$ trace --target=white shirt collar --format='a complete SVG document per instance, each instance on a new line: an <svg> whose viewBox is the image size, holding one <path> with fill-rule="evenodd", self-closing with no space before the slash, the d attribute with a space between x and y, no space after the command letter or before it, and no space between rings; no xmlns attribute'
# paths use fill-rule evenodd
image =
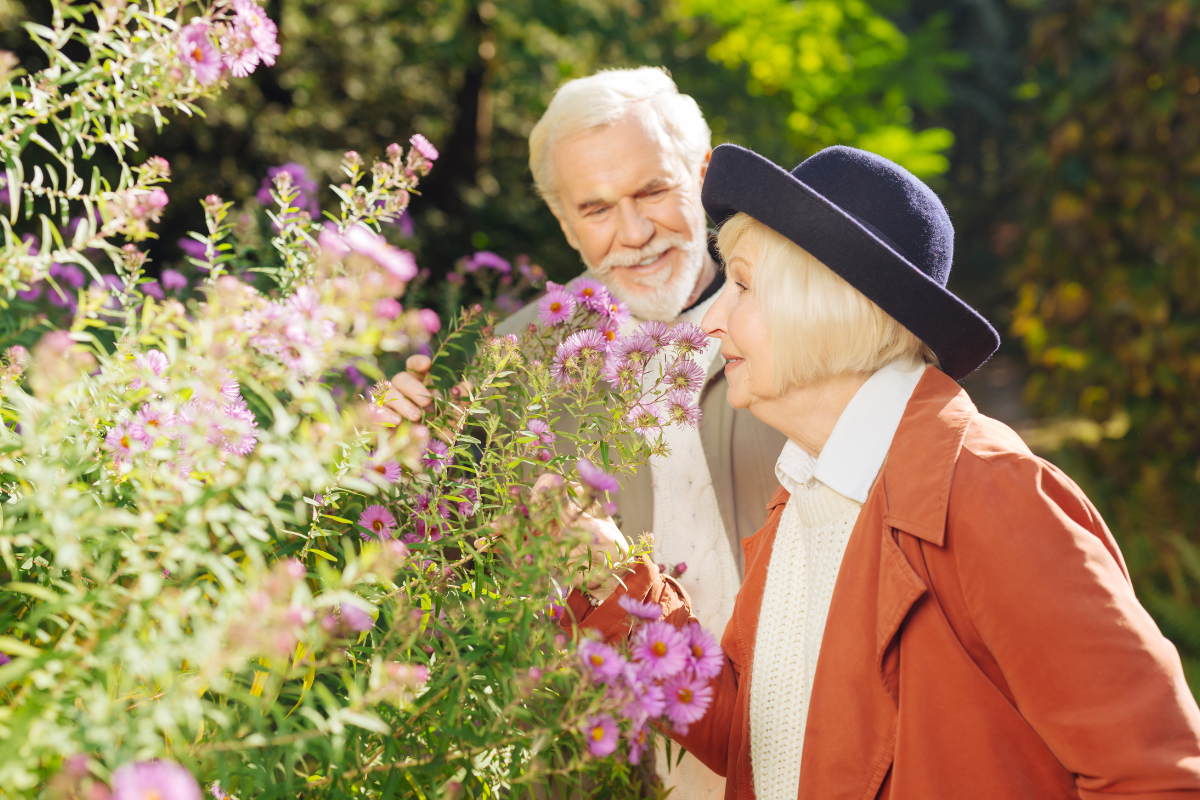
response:
<svg viewBox="0 0 1200 800"><path fill-rule="evenodd" d="M802 485L810 486L819 481L845 497L864 503L887 454L908 402L925 370L925 365L898 360L881 368L861 386L839 418L819 457L815 458L789 438L779 457L775 471L780 483L792 494Z"/></svg>

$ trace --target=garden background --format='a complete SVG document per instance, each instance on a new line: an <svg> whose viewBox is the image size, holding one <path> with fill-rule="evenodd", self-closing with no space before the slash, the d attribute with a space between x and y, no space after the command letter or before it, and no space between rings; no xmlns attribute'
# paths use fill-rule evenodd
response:
<svg viewBox="0 0 1200 800"><path fill-rule="evenodd" d="M951 286L992 319L1005 337L999 356L965 383L983 410L1013 425L1036 450L1064 468L1097 503L1120 543L1141 600L1180 650L1193 690L1200 691L1200 127L1200 5L1190 0L738 0L483 0L269 0L265 10L279 25L279 60L203 103L204 117L177 117L159 131L146 119L139 136L142 153L166 157L175 172L159 238L148 242L151 276L171 267L195 276L178 244L185 231L203 229L202 197L213 192L251 211L270 167L300 164L317 187L336 180L345 150L379 158L389 143L422 132L443 154L414 200L401 233L430 275L423 295L448 321L475 291L456 277L455 261L484 249L511 260L524 253L557 281L580 271L554 220L530 187L526 138L558 84L605 67L661 65L701 104L718 141L742 143L789 167L829 143L855 143L895 158L925 177L946 201L959 235ZM0 48L13 51L29 73L47 66L20 26L30 20L48 24L48 5L34 0L0 0ZM46 330L31 323L32 307L16 299L0 318L0 348L33 343Z"/></svg>

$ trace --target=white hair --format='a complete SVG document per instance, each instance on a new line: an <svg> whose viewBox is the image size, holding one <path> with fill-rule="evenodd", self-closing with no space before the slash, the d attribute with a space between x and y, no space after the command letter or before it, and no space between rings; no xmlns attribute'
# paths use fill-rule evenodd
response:
<svg viewBox="0 0 1200 800"><path fill-rule="evenodd" d="M642 67L634 69L603 70L591 76L570 81L557 90L549 106L530 134L530 166L537 189L549 206L557 212L559 204L552 171L551 151L555 143L577 134L613 125L621 120L636 107L644 107L653 112L650 117L668 142L672 144L690 172L698 171L711 147L711 131L695 101L689 96L680 93L670 76L663 68Z"/></svg>

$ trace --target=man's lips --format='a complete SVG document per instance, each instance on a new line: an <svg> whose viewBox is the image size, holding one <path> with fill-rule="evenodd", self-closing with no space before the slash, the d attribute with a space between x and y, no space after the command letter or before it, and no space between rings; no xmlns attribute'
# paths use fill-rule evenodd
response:
<svg viewBox="0 0 1200 800"><path fill-rule="evenodd" d="M635 264L624 268L631 272L640 274L654 272L666 264L666 260L675 248L669 248L648 264Z"/></svg>

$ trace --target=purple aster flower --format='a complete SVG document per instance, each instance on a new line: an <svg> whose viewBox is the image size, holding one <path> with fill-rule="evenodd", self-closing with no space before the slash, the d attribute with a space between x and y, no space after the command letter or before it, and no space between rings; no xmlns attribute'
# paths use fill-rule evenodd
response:
<svg viewBox="0 0 1200 800"><path fill-rule="evenodd" d="M633 658L642 665L647 676L653 678L664 679L675 675L686 666L688 651L687 640L682 633L669 623L661 622L649 622L635 633L632 648Z"/></svg>
<svg viewBox="0 0 1200 800"><path fill-rule="evenodd" d="M638 365L645 365L660 349L655 340L646 334L636 332L629 336L623 337L613 346L613 356L624 359Z"/></svg>
<svg viewBox="0 0 1200 800"><path fill-rule="evenodd" d="M250 455L257 443L257 420L243 399L239 398L223 407L224 416L220 423L220 441L225 452L238 455Z"/></svg>
<svg viewBox="0 0 1200 800"><path fill-rule="evenodd" d="M607 472L584 459L576 461L576 467L580 477L584 484L599 492L617 492L620 488L618 480Z"/></svg>
<svg viewBox="0 0 1200 800"><path fill-rule="evenodd" d="M129 429L130 433L151 447L158 438L174 439L176 435L174 430L175 414L155 404L145 403L135 415L133 423Z"/></svg>
<svg viewBox="0 0 1200 800"><path fill-rule="evenodd" d="M579 644L578 655L590 675L599 682L608 683L614 681L622 675L625 669L627 662L615 649L606 644L592 640L584 640Z"/></svg>
<svg viewBox="0 0 1200 800"><path fill-rule="evenodd" d="M439 331L441 327L441 320L438 314L431 309L420 309L417 313L418 320L427 333L433 334Z"/></svg>
<svg viewBox="0 0 1200 800"><path fill-rule="evenodd" d="M632 720L643 721L650 717L658 717L663 713L665 706L665 697L660 686L641 668L633 664L626 664L624 671L624 682L630 693L631 699L622 710L622 715Z"/></svg>
<svg viewBox="0 0 1200 800"><path fill-rule="evenodd" d="M268 168L266 177L262 181L255 196L261 205L268 206L274 202L272 195L276 177L284 172L291 178L291 185L296 194L292 201L293 208L307 211L314 220L320 216L320 207L318 199L319 184L309 176L307 168L298 163L288 162L281 166ZM326 230L331 227L333 223L327 223ZM325 241L318 241L324 249Z"/></svg>
<svg viewBox="0 0 1200 800"><path fill-rule="evenodd" d="M392 532L396 526L396 520L386 508L379 504L373 504L364 509L357 522L366 532L360 532L360 537L364 540L372 540L381 541L391 538Z"/></svg>
<svg viewBox="0 0 1200 800"><path fill-rule="evenodd" d="M581 276L567 284L566 289L574 295L578 301L590 311L606 315L610 297L606 287L601 283L592 279Z"/></svg>
<svg viewBox="0 0 1200 800"><path fill-rule="evenodd" d="M627 739L629 743L629 752L628 761L632 766L640 763L642 755L648 747L650 743L650 737L648 727L644 724L638 724L633 727L627 735Z"/></svg>
<svg viewBox="0 0 1200 800"><path fill-rule="evenodd" d="M422 156L430 162L436 161L439 156L437 149L429 142L427 138L418 133L413 135L410 139L411 146Z"/></svg>
<svg viewBox="0 0 1200 800"><path fill-rule="evenodd" d="M527 428L529 432L537 436L541 444L549 445L556 441L556 436L551 430L549 425L546 421L539 419L534 419L529 421Z"/></svg>
<svg viewBox="0 0 1200 800"><path fill-rule="evenodd" d="M628 322L631 315L628 306L620 300L610 296L603 312L607 317L609 321L616 329Z"/></svg>
<svg viewBox="0 0 1200 800"><path fill-rule="evenodd" d="M666 714L677 731L686 732L688 726L703 717L712 701L713 690L708 680L697 677L685 670L664 681L663 690L666 700Z"/></svg>
<svg viewBox="0 0 1200 800"><path fill-rule="evenodd" d="M592 754L597 757L606 757L615 752L619 738L619 733L617 725L611 716L606 713L588 718L585 731L589 749Z"/></svg>
<svg viewBox="0 0 1200 800"><path fill-rule="evenodd" d="M700 327L690 322L685 322L675 325L672 331L672 343L680 353L685 354L703 352L709 344L709 338Z"/></svg>
<svg viewBox="0 0 1200 800"><path fill-rule="evenodd" d="M181 290L186 290L188 286L188 280L183 274L173 269L163 269L161 276L161 280L163 288L173 292Z"/></svg>
<svg viewBox="0 0 1200 800"><path fill-rule="evenodd" d="M426 512L430 509L431 499L428 492L422 492L414 497L414 501L413 502L414 508L421 512Z"/></svg>
<svg viewBox="0 0 1200 800"><path fill-rule="evenodd" d="M640 602L627 595L623 595L618 600L618 604L629 614L638 618L648 620L657 620L661 618L663 614L662 608L659 604L653 603L646 603Z"/></svg>
<svg viewBox="0 0 1200 800"><path fill-rule="evenodd" d="M511 272L511 263L494 253L489 251L478 251L468 260L466 268L468 272L472 272L482 268L485 269L492 269L506 274Z"/></svg>
<svg viewBox="0 0 1200 800"><path fill-rule="evenodd" d="M175 762L156 760L127 764L116 769L112 775L111 785L112 789L111 800L146 800L150 798L160 798L164 800L201 800L202 791L198 783L188 770Z"/></svg>
<svg viewBox="0 0 1200 800"><path fill-rule="evenodd" d="M222 788L219 781L214 781L209 788L210 793L215 800L229 800L229 796Z"/></svg>
<svg viewBox="0 0 1200 800"><path fill-rule="evenodd" d="M420 459L420 463L428 470L435 474L440 473L453 460L449 453L449 447L443 442L437 439L430 439Z"/></svg>
<svg viewBox="0 0 1200 800"><path fill-rule="evenodd" d="M470 486L465 486L458 490L457 494L465 499L457 504L457 509L460 514L465 517L471 516L475 513L475 509L478 498L478 494L475 488Z"/></svg>
<svg viewBox="0 0 1200 800"><path fill-rule="evenodd" d="M278 28L275 24L253 0L235 0L234 6L236 14L235 24L241 26L250 37L259 59L267 66L274 66L276 56L282 51L277 41Z"/></svg>
<svg viewBox="0 0 1200 800"><path fill-rule="evenodd" d="M672 389L690 392L698 391L704 384L705 373L698 363L689 358L682 358L667 371L661 382Z"/></svg>
<svg viewBox="0 0 1200 800"><path fill-rule="evenodd" d="M318 236L318 244L322 252L327 254L336 260L343 258L351 252L349 246L338 232L334 223L326 223ZM268 191L268 204L269 202L269 191L265 187L264 181L264 189L260 189L259 194L260 203L263 191Z"/></svg>
<svg viewBox="0 0 1200 800"><path fill-rule="evenodd" d="M401 475L401 466L395 458L384 461L371 458L365 461L363 472L364 477L381 485L391 485L396 483Z"/></svg>
<svg viewBox="0 0 1200 800"><path fill-rule="evenodd" d="M230 370L224 370L221 375L217 387L221 399L227 402L233 402L241 399L239 384Z"/></svg>
<svg viewBox="0 0 1200 800"><path fill-rule="evenodd" d="M0 653L0 666L4 666L11 663L11 657L4 653Z"/></svg>
<svg viewBox="0 0 1200 800"><path fill-rule="evenodd" d="M73 264L61 264L56 262L50 265L49 275L61 284L65 284L76 289L81 288L86 282L84 274L78 267Z"/></svg>
<svg viewBox="0 0 1200 800"><path fill-rule="evenodd" d="M560 286L549 290L543 298L538 302L538 310L539 318L543 324L551 327L559 325L571 317L576 307L576 298Z"/></svg>
<svg viewBox="0 0 1200 800"><path fill-rule="evenodd" d="M607 353L609 341L602 331L592 329L588 329L574 333L568 337L567 342L574 340L572 347L575 351L575 356L581 359L586 359L594 357L604 357Z"/></svg>
<svg viewBox="0 0 1200 800"><path fill-rule="evenodd" d="M206 85L218 80L223 70L223 64L221 56L209 41L207 34L208 26L202 23L196 23L183 27L179 34L180 57L184 64L191 68L199 84Z"/></svg>
<svg viewBox="0 0 1200 800"><path fill-rule="evenodd" d="M339 611L340 621L343 626L353 632L362 633L371 630L375 623L371 614L355 605L347 604L341 604Z"/></svg>
<svg viewBox="0 0 1200 800"><path fill-rule="evenodd" d="M606 362L603 378L617 391L629 391L637 388L640 384L645 370L642 365L631 362L626 359L610 355Z"/></svg>
<svg viewBox="0 0 1200 800"><path fill-rule="evenodd" d="M640 324L635 330L635 335L643 335L649 337L660 348L667 346L671 340L671 327L664 322L656 321L647 321Z"/></svg>
<svg viewBox="0 0 1200 800"><path fill-rule="evenodd" d="M163 300L165 296L163 289L159 282L154 280L150 280L140 284L139 287L143 294L159 300Z"/></svg>
<svg viewBox="0 0 1200 800"><path fill-rule="evenodd" d="M637 403L626 415L626 421L633 426L636 432L644 436L648 436L660 430L666 422L659 407L654 403Z"/></svg>
<svg viewBox="0 0 1200 800"><path fill-rule="evenodd" d="M112 454L114 460L120 462L130 459L141 446L141 439L136 436L127 423L119 423L110 429L105 439L105 446Z"/></svg>
<svg viewBox="0 0 1200 800"><path fill-rule="evenodd" d="M189 236L178 239L177 244L185 255L198 259L204 259L206 256L206 245L202 242L196 240Z"/></svg>
<svg viewBox="0 0 1200 800"><path fill-rule="evenodd" d="M29 302L33 302L40 298L43 290L44 283L40 280L31 285L29 289L16 292L17 296L22 300Z"/></svg>
<svg viewBox="0 0 1200 800"><path fill-rule="evenodd" d="M721 673L724 662L724 654L714 635L697 623L691 623L684 630L688 637L688 666L699 679L708 680L714 678Z"/></svg>
<svg viewBox="0 0 1200 800"><path fill-rule="evenodd" d="M667 419L673 424L695 428L698 428L702 414L701 409L696 405L692 394L686 390L678 389L672 389L666 396L663 402Z"/></svg>

